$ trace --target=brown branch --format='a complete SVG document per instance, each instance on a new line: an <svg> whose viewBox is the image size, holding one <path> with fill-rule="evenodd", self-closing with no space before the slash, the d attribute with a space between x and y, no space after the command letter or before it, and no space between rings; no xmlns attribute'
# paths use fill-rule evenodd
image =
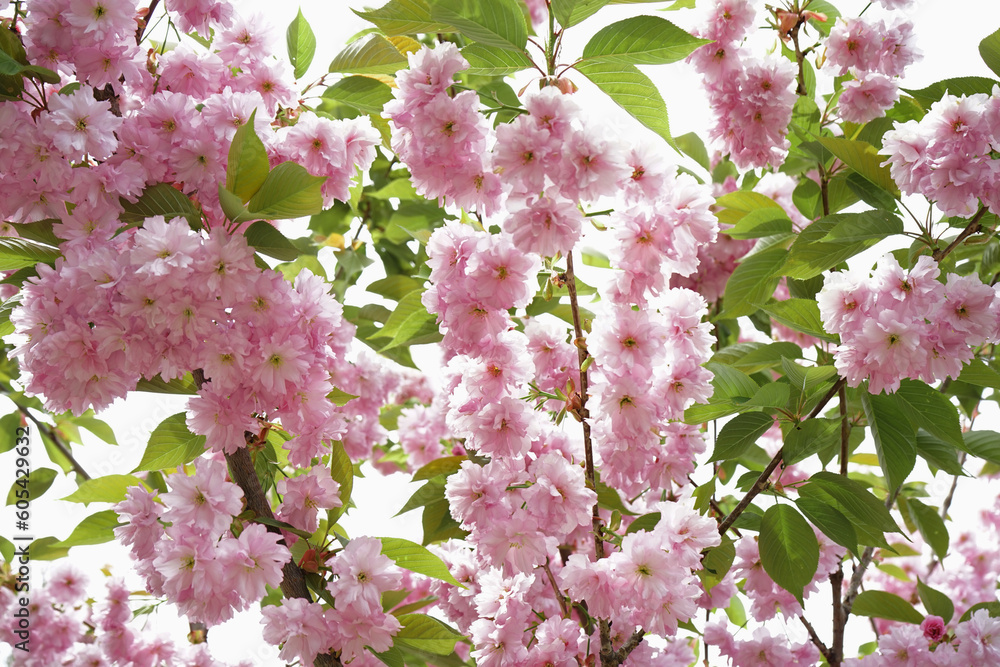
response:
<svg viewBox="0 0 1000 667"><path fill-rule="evenodd" d="M569 295L574 327L575 345L578 355L580 389L579 394L579 405L575 413L582 423L585 458L585 481L587 488L596 492L596 477L588 409L586 405L588 399L587 362L589 357L581 323L575 277L572 251L567 256L567 269L565 275L565 282ZM614 667L614 652L611 642L610 623L605 619L599 619L601 647L600 653L603 667ZM592 510L592 530L594 534L596 559L601 559L605 557L602 523L599 513L598 505L595 500Z"/></svg>
<svg viewBox="0 0 1000 667"><path fill-rule="evenodd" d="M549 565L549 560L547 557L545 564L541 566L544 570L548 580L558 601L564 618L570 618L572 610L565 596L559 588Z"/></svg>
<svg viewBox="0 0 1000 667"><path fill-rule="evenodd" d="M831 651L821 640L813 627L804 616L800 615L798 618L805 627L809 635L810 639L819 650L822 655L832 664L831 659Z"/></svg>
<svg viewBox="0 0 1000 667"><path fill-rule="evenodd" d="M232 480L242 489L247 509L252 511L259 517L274 519L274 514L257 475L248 447L243 446L238 448L234 453L225 455ZM304 573L291 558L282 568L283 578L280 587L285 598L302 598L309 602L313 601L307 586ZM316 656L314 663L317 667L341 667L342 663L337 655L330 654ZM192 374L199 390L206 380L202 369L195 369ZM259 445L257 435L245 431L244 436L248 446ZM266 526L268 531L281 535L281 531L273 526ZM279 543L285 544L283 535Z"/></svg>
<svg viewBox="0 0 1000 667"><path fill-rule="evenodd" d="M987 211L986 206L981 206L963 231L943 250L937 248L931 256L938 262L949 254L968 237L982 230L980 222Z"/></svg>
<svg viewBox="0 0 1000 667"><path fill-rule="evenodd" d="M829 580L831 584L833 608L833 630L832 645L827 659L831 667L838 667L842 664L846 621L843 605L843 593L842 588L844 575L842 561L838 565L837 570L830 575Z"/></svg>
<svg viewBox="0 0 1000 667"><path fill-rule="evenodd" d="M751 503L756 496L768 487L770 477L782 462L783 448L774 455L756 481L736 507L719 525L719 534L724 534L733 524ZM819 414L833 396L844 386L845 382L844 378L839 378L806 418L814 418Z"/></svg>
<svg viewBox="0 0 1000 667"><path fill-rule="evenodd" d="M831 584L832 600L832 643L827 660L831 667L840 667L843 660L844 641L847 616L844 612L843 601L843 563L842 558L835 572L831 573L829 580ZM846 477L848 473L849 439L850 427L847 411L846 389L842 384L838 391L840 419L841 423L840 474Z"/></svg>
<svg viewBox="0 0 1000 667"><path fill-rule="evenodd" d="M48 425L40 421L32 415L28 409L18 404L19 411L28 419L34 423L40 434L49 439L60 453L65 456L78 476L85 480L91 480L92 478L75 458L72 454L70 449L62 440L61 436Z"/></svg>
<svg viewBox="0 0 1000 667"><path fill-rule="evenodd" d="M848 589L843 601L843 609L845 624L853 606L854 601L859 593L860 588L865 571L873 559L875 548L869 545L864 551L857 565L854 570ZM900 487L887 497L885 505L888 509L892 507L900 491Z"/></svg>

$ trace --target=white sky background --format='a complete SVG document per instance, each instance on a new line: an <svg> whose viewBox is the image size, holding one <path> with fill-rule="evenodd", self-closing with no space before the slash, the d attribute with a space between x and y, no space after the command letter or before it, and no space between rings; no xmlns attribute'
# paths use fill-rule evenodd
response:
<svg viewBox="0 0 1000 667"><path fill-rule="evenodd" d="M994 0L932 0L918 3L918 7L910 12L925 59L910 67L904 86L918 89L938 80L958 76L993 76L978 57L978 41L1000 26L1000 10ZM92 476L130 472L139 462L150 432L165 418L183 409L183 399L138 393L125 402L120 401L99 416L114 426L120 446L111 447L84 433L88 446L76 449L76 456ZM400 473L383 482L372 475L355 483L354 498L358 508L340 522L351 535L398 536L420 541L420 511L392 518L413 491ZM672 133L678 135L693 131L705 138L710 113L697 76L689 67L680 64L641 68L657 82L669 109ZM360 3L337 0L305 0L300 7L317 35L317 54L303 82L318 78L349 37L370 26L347 9ZM210 642L215 658L225 661L251 660L255 665L278 665L277 651L261 640L257 612L248 612L210 631ZM68 478L60 477L42 500L32 503L32 530L35 537L50 535L65 539L77 522L106 506L52 502L71 493L77 486ZM581 75L569 75L581 87L577 99L591 117L603 117L630 141L645 141L661 146L668 160L679 161L697 172L700 168L676 155L661 139L638 124L592 87ZM697 23L700 9L661 13L656 10L666 3L611 7L570 30L564 44L564 62L577 56L592 33L613 21L640 13L661 15L689 30ZM70 557L92 578L92 594L101 595L99 568L109 563L116 574L129 576L130 585L140 591L143 585L129 570L127 552L115 543L91 547L74 547ZM998 494L998 483L960 484L951 516L974 520L980 508L990 505ZM294 3L275 3L262 0L240 0L239 12L259 11L277 28L283 44L284 30L300 6ZM181 643L187 631L187 624L166 606L150 621ZM933 480L920 460L917 467L928 477L932 503L940 503L952 481L941 473ZM823 638L830 632L825 594L816 596L809 614L820 608L815 624ZM14 479L13 458L8 453L0 470L0 493L6 493ZM848 627L862 635L846 643L849 656L859 641L870 641L867 624L857 619ZM0 508L0 534L13 535L13 507ZM856 0L834 1L844 16L856 15L867 3ZM33 440L32 468L50 466L38 438ZM35 561L31 577L38 584L49 564ZM997 428L997 418L977 422L978 428ZM802 639L799 626L789 624L789 632ZM926 208L918 204L909 206L919 217ZM527 77L512 85L517 90L530 81ZM879 7L872 7L867 13L881 16ZM877 255L870 252L863 261L869 264ZM379 276L372 274L362 278L366 284ZM0 646L0 661L4 658L7 646ZM9 411L0 406L0 415Z"/></svg>

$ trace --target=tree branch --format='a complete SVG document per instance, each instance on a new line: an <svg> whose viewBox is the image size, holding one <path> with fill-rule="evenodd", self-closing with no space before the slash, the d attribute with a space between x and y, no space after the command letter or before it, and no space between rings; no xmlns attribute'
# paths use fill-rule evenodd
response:
<svg viewBox="0 0 1000 667"><path fill-rule="evenodd" d="M949 254L968 237L975 233L981 231L981 227L980 222L987 211L986 206L981 206L977 212L966 227L944 250L938 249L933 252L932 257L937 261L939 261Z"/></svg>
<svg viewBox="0 0 1000 667"><path fill-rule="evenodd" d="M48 425L34 417L27 408L17 404L19 411L28 419L34 423L40 434L49 439L60 453L65 456L78 476L85 480L93 479L73 456L69 447L63 443L61 436Z"/></svg>
<svg viewBox="0 0 1000 667"><path fill-rule="evenodd" d="M754 484L732 512L719 524L719 533L724 534L728 530L758 494L767 488L770 477L782 462L783 448L778 451L767 465ZM839 378L827 393L810 413L807 419L816 417L822 410L833 396L844 386L845 382L844 378Z"/></svg>
<svg viewBox="0 0 1000 667"><path fill-rule="evenodd" d="M864 550L858 564L854 569L847 593L844 597L843 606L843 612L845 621L845 625L859 591L865 571L872 561L875 549L874 547L870 546ZM900 491L901 486L895 490L886 500L885 506L891 509Z"/></svg>
<svg viewBox="0 0 1000 667"><path fill-rule="evenodd" d="M574 413L582 423L585 457L585 481L587 488L596 492L596 481L589 415L586 405L588 397L587 362L589 357L580 318L572 251L567 256L567 269L565 275L565 282L569 295L574 327L575 345L578 355L580 389L579 394L579 406ZM603 667L614 667L619 664L615 659L611 641L610 624L607 619L598 619L600 631L601 646L600 654ZM594 534L596 559L605 558L604 543L602 532L602 523L596 501L592 509L592 530Z"/></svg>
<svg viewBox="0 0 1000 667"><path fill-rule="evenodd" d="M248 447L259 444L257 436L250 432L244 432L246 446L239 447L233 454L225 454L232 480L242 489L247 508L254 512L257 516L274 520L274 515L256 472ZM282 567L283 579L280 585L282 592L286 598L301 598L313 602L307 586L304 573L292 559ZM342 663L337 655L330 654L316 656L314 663L317 667L341 667ZM197 387L200 389L206 380L202 369L195 369L192 373ZM281 535L281 530L272 526L266 526L268 531ZM285 544L283 535L279 543Z"/></svg>
<svg viewBox="0 0 1000 667"><path fill-rule="evenodd" d="M821 640L813 627L804 616L800 615L798 618L805 627L809 635L810 639L819 650L822 655L832 664L831 657L831 651Z"/></svg>

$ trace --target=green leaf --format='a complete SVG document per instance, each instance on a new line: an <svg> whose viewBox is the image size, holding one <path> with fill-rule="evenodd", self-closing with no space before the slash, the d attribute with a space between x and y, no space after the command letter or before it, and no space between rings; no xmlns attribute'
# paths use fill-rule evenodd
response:
<svg viewBox="0 0 1000 667"><path fill-rule="evenodd" d="M62 499L66 501L80 503L87 505L92 502L101 502L116 503L121 501L125 498L127 489L133 486L141 486L149 488L142 480L132 475L113 474L83 481L76 491Z"/></svg>
<svg viewBox="0 0 1000 667"><path fill-rule="evenodd" d="M552 9L560 25L564 28L568 28L581 22L595 13L608 4L610 0L552 0Z"/></svg>
<svg viewBox="0 0 1000 667"><path fill-rule="evenodd" d="M71 422L87 430L99 438L105 443L118 446L118 444L112 428L104 421L91 416L73 417Z"/></svg>
<svg viewBox="0 0 1000 667"><path fill-rule="evenodd" d="M586 61L576 64L577 69L622 108L641 123L672 144L666 105L655 84L644 74L633 65L595 61Z"/></svg>
<svg viewBox="0 0 1000 667"><path fill-rule="evenodd" d="M818 142L848 166L880 188L898 198L899 194L898 188L891 177L889 168L880 165L887 160L878 154L877 149L866 142L838 137L821 137Z"/></svg>
<svg viewBox="0 0 1000 667"><path fill-rule="evenodd" d="M396 646L390 646L388 650L382 653L371 650L372 654L388 667L405 667L405 661L402 653Z"/></svg>
<svg viewBox="0 0 1000 667"><path fill-rule="evenodd" d="M945 594L925 584L918 577L917 591L921 601L929 614L941 617L945 624L949 623L954 615L954 605L951 599Z"/></svg>
<svg viewBox="0 0 1000 667"><path fill-rule="evenodd" d="M697 573L700 578L707 592L722 580L731 568L735 557L735 550L734 543L728 537L724 537L723 542L719 545L707 550L702 560L703 569Z"/></svg>
<svg viewBox="0 0 1000 667"><path fill-rule="evenodd" d="M53 264L61 254L53 248L15 237L0 237L0 271L8 271L21 269L27 267L33 267L39 263Z"/></svg>
<svg viewBox="0 0 1000 667"><path fill-rule="evenodd" d="M396 274L374 282L367 287L367 291L397 302L401 300L405 295L417 290L421 290L423 286L422 281L416 279L408 276Z"/></svg>
<svg viewBox="0 0 1000 667"><path fill-rule="evenodd" d="M17 410L0 418L0 454L4 453L13 449L16 445L16 429L21 426L21 413Z"/></svg>
<svg viewBox="0 0 1000 667"><path fill-rule="evenodd" d="M1000 389L1000 373L991 365L982 359L973 359L971 362L964 366L961 373L957 379L962 382L981 387L988 387Z"/></svg>
<svg viewBox="0 0 1000 667"><path fill-rule="evenodd" d="M53 224L61 222L57 219L45 219L26 223L10 223L15 230L20 238L24 238L55 247L60 245L63 241L54 234L53 229Z"/></svg>
<svg viewBox="0 0 1000 667"><path fill-rule="evenodd" d="M749 412L735 417L726 423L719 432L712 455L709 461L717 461L738 458L766 432L774 423L772 416L759 412Z"/></svg>
<svg viewBox="0 0 1000 667"><path fill-rule="evenodd" d="M931 547L941 561L946 557L950 540L946 525L936 510L913 498L909 498L906 502L910 515L924 539Z"/></svg>
<svg viewBox="0 0 1000 667"><path fill-rule="evenodd" d="M523 52L527 42L528 33L523 13L516 0L492 0L488 3L477 0L430 0L432 19L450 25L470 39L481 44L501 49Z"/></svg>
<svg viewBox="0 0 1000 667"><path fill-rule="evenodd" d="M614 488L609 486L603 482L599 481L596 483L597 501L599 506L611 510L618 510L622 515L634 516L636 513L628 509L622 501L618 491Z"/></svg>
<svg viewBox="0 0 1000 667"><path fill-rule="evenodd" d="M294 77L299 80L306 72L314 57L316 48L316 38L308 22L303 15L300 8L296 16L286 30L286 42L290 62L294 69Z"/></svg>
<svg viewBox="0 0 1000 667"><path fill-rule="evenodd" d="M141 461L133 472L158 470L180 466L192 461L205 452L205 436L191 434L186 424L186 414L181 412L167 418L157 426L152 433Z"/></svg>
<svg viewBox="0 0 1000 667"><path fill-rule="evenodd" d="M976 94L992 95L993 86L997 85L997 81L984 77L960 77L947 79L934 83L927 87L919 90L901 89L912 96L925 109L929 109L932 104L942 99L946 93L956 96L970 96Z"/></svg>
<svg viewBox="0 0 1000 667"><path fill-rule="evenodd" d="M734 399L738 402L744 402L756 394L760 386L746 374L728 365L711 362L704 366L714 374L712 382L714 389L713 397L728 399Z"/></svg>
<svg viewBox="0 0 1000 667"><path fill-rule="evenodd" d="M153 393L157 393L181 395L193 395L197 393L197 388L190 372L182 378L175 378L168 382L165 381L158 375L151 379L140 379L136 386L136 391L141 391Z"/></svg>
<svg viewBox="0 0 1000 667"><path fill-rule="evenodd" d="M444 482L436 479L431 479L428 483L423 485L415 491L403 506L394 516L399 516L415 509L443 501L445 488Z"/></svg>
<svg viewBox="0 0 1000 667"><path fill-rule="evenodd" d="M817 302L812 299L789 299L782 301L773 301L759 307L772 318L782 324L792 329L829 342L838 342L837 336L828 333L824 330Z"/></svg>
<svg viewBox="0 0 1000 667"><path fill-rule="evenodd" d="M728 279L723 298L723 312L718 315L717 319L733 318L752 314L763 304L770 300L780 280L781 269L788 257L788 249L777 245L744 258Z"/></svg>
<svg viewBox="0 0 1000 667"><path fill-rule="evenodd" d="M403 626L393 638L393 644L424 650L437 655L449 655L454 649L455 643L462 639L462 635L443 622L423 614L407 614L397 618Z"/></svg>
<svg viewBox="0 0 1000 667"><path fill-rule="evenodd" d="M312 176L304 167L292 162L283 162L275 167L268 175L260 188L247 204L247 209L257 217L269 219L287 219L313 215L322 211L323 204L321 188L327 177Z"/></svg>
<svg viewBox="0 0 1000 667"><path fill-rule="evenodd" d="M851 612L857 615L879 618L913 624L920 624L924 617L911 604L895 594L870 589L859 594L854 602Z"/></svg>
<svg viewBox="0 0 1000 667"><path fill-rule="evenodd" d="M917 434L916 438L917 454L926 460L933 472L939 469L950 475L964 476L965 474L957 458L956 448L920 429Z"/></svg>
<svg viewBox="0 0 1000 667"><path fill-rule="evenodd" d="M464 588L452 575L443 561L424 547L405 539L390 537L379 538L383 544L381 553L392 560L401 568L455 585Z"/></svg>
<svg viewBox="0 0 1000 667"><path fill-rule="evenodd" d="M895 394L897 404L911 421L935 436L957 447L961 447L963 443L962 431L959 419L957 406L951 403L945 395L935 390L924 383L916 380L904 379Z"/></svg>
<svg viewBox="0 0 1000 667"><path fill-rule="evenodd" d="M807 419L792 427L784 437L783 456L785 463L789 465L799 462L840 441L840 419L817 418Z"/></svg>
<svg viewBox="0 0 1000 667"><path fill-rule="evenodd" d="M235 223L241 223L251 221L256 219L260 216L255 216L249 212L240 197L226 189L223 184L219 183L218 190L219 202L223 212L227 219Z"/></svg>
<svg viewBox="0 0 1000 667"><path fill-rule="evenodd" d="M262 254L284 261L292 261L298 257L299 251L286 237L271 224L262 220L253 223L244 233L248 245L253 247Z"/></svg>
<svg viewBox="0 0 1000 667"><path fill-rule="evenodd" d="M0 554L6 563L13 563L15 551L15 546L11 541L4 537L0 536Z"/></svg>
<svg viewBox="0 0 1000 667"><path fill-rule="evenodd" d="M675 137L674 140L678 148L684 153L695 160L701 166L708 172L710 169L710 163L708 153L704 143L698 135L693 132L688 133Z"/></svg>
<svg viewBox="0 0 1000 667"><path fill-rule="evenodd" d="M253 110L248 121L238 128L231 144L228 157L225 189L239 197L242 204L248 202L264 183L269 173L269 162L266 149L256 133L254 126L256 109Z"/></svg>
<svg viewBox="0 0 1000 667"><path fill-rule="evenodd" d="M130 202L122 197L119 201L125 212L120 216L123 222L139 222L147 218L160 215L168 221L177 217L184 217L193 229L201 229L201 210L184 194L167 183L158 183L145 188L135 203Z"/></svg>
<svg viewBox="0 0 1000 667"><path fill-rule="evenodd" d="M1000 617L1000 602L996 601L991 601L989 602L980 602L970 607L961 617L959 622L962 623L969 621L974 614L981 609L987 609L989 617L994 618Z"/></svg>
<svg viewBox="0 0 1000 667"><path fill-rule="evenodd" d="M74 529L68 538L59 542L58 547L65 548L79 546L101 544L112 541L114 537L114 528L120 525L117 513L112 508L91 515L82 520Z"/></svg>
<svg viewBox="0 0 1000 667"><path fill-rule="evenodd" d="M639 65L651 65L672 63L685 58L696 49L710 41L695 37L663 18L652 16L635 16L606 26L593 35L584 48L583 55L584 60L596 59L611 63Z"/></svg>
<svg viewBox="0 0 1000 667"><path fill-rule="evenodd" d="M78 524L66 539L61 541L58 546L63 548L78 547L93 544L101 544L112 541L115 537L114 529L121 525L118 521L118 514L113 510L106 510L90 515Z"/></svg>
<svg viewBox="0 0 1000 667"><path fill-rule="evenodd" d="M374 114L380 114L385 104L393 99L392 90L389 86L382 82L366 76L347 76L324 90L323 97L347 104L365 113Z"/></svg>
<svg viewBox="0 0 1000 667"><path fill-rule="evenodd" d="M629 525L625 534L629 534L643 530L648 532L652 532L661 519L661 513L657 512L645 514L638 517Z"/></svg>
<svg viewBox="0 0 1000 667"><path fill-rule="evenodd" d="M995 74L1000 75L1000 30L997 30L985 38L980 42L979 49L980 54L984 62Z"/></svg>
<svg viewBox="0 0 1000 667"><path fill-rule="evenodd" d="M809 521L835 543L848 549L856 556L860 556L857 534L851 521L835 507L814 497L800 497L795 500L797 506Z"/></svg>
<svg viewBox="0 0 1000 667"><path fill-rule="evenodd" d="M52 469L42 467L31 469L26 486L26 489L28 493L26 498L18 498L17 493L19 490L23 493L25 489L19 482L23 477L17 478L11 487L7 496L6 505L8 506L16 504L18 500L23 500L34 501L45 493L52 485L57 475L56 471Z"/></svg>
<svg viewBox="0 0 1000 667"><path fill-rule="evenodd" d="M329 464L332 479L339 484L339 495L342 503L341 507L330 510L330 521L332 525L347 509L353 493L354 475L354 467L342 444L338 441L332 444L332 449L329 459Z"/></svg>
<svg viewBox="0 0 1000 667"><path fill-rule="evenodd" d="M812 391L826 382L836 375L836 369L830 366L804 367L788 359L782 358L782 369L791 386L795 388L804 394L809 395Z"/></svg>
<svg viewBox="0 0 1000 667"><path fill-rule="evenodd" d="M329 69L331 73L374 74L380 74L393 75L399 70L407 66L408 60L389 40L379 34L372 34L349 45L337 55L331 63Z"/></svg>
<svg viewBox="0 0 1000 667"><path fill-rule="evenodd" d="M799 488L800 497L809 497L826 502L845 515L856 528L881 539L878 545L884 544L883 532L901 532L886 506L861 484L846 477L829 472L821 471L811 476L808 483ZM859 541L863 540L864 535L858 534ZM867 545L871 542L861 542Z"/></svg>
<svg viewBox="0 0 1000 667"><path fill-rule="evenodd" d="M475 41L461 50L463 55L470 65L466 71L470 74L488 76L505 76L533 67L532 61L525 52L492 48Z"/></svg>
<svg viewBox="0 0 1000 667"><path fill-rule="evenodd" d="M734 224L752 211L772 209L777 212L784 213L783 208L772 199L762 194L746 190L741 190L716 197L716 204L724 210L716 213L721 223Z"/></svg>
<svg viewBox="0 0 1000 667"><path fill-rule="evenodd" d="M334 387L332 391L327 394L327 398L336 405L341 406L358 397L358 396L350 394Z"/></svg>
<svg viewBox="0 0 1000 667"><path fill-rule="evenodd" d="M434 460L424 465L415 472L412 481L418 481L430 479L439 475L451 475L459 470L463 461L468 460L468 456L463 455L456 456L442 457Z"/></svg>
<svg viewBox="0 0 1000 667"><path fill-rule="evenodd" d="M912 470L916 459L915 427L899 407L899 400L891 396L873 395L863 392L862 402L869 424L879 462L885 476L888 487L893 490L900 487Z"/></svg>
<svg viewBox="0 0 1000 667"><path fill-rule="evenodd" d="M841 214L837 216L830 216L826 219L836 223L819 242L849 244L872 241L880 241L893 235L903 233L903 226L901 222L895 215L888 211L867 211L860 214Z"/></svg>
<svg viewBox="0 0 1000 667"><path fill-rule="evenodd" d="M424 33L430 34L448 31L449 26L432 20L430 6L426 0L392 0L380 8L367 11L352 10L359 16L375 24L384 33L389 36Z"/></svg>
<svg viewBox="0 0 1000 667"><path fill-rule="evenodd" d="M784 407L788 403L790 396L790 388L788 384L776 382L772 382L763 386L747 401L742 405L746 407L779 408Z"/></svg>
<svg viewBox="0 0 1000 667"><path fill-rule="evenodd" d="M834 214L821 219L801 231L790 247L788 260L783 270L784 275L794 279L807 280L821 274L874 245L883 238L904 232L902 222L889 211L873 210L860 213ZM868 230L867 239L853 240L850 230L858 228ZM848 223L832 238L827 237L833 230L844 223Z"/></svg>
<svg viewBox="0 0 1000 667"><path fill-rule="evenodd" d="M1000 433L993 431L984 430L968 431L964 435L962 450L972 455L998 465L1000 465Z"/></svg>
<svg viewBox="0 0 1000 667"><path fill-rule="evenodd" d="M280 529L289 532L305 539L312 538L311 534L295 527L288 523L271 517L261 516L254 516L251 521L262 525Z"/></svg>
<svg viewBox="0 0 1000 667"><path fill-rule="evenodd" d="M812 579L816 572L819 556L819 546L812 529L806 520L790 505L774 505L766 511L761 522L759 541L760 560L765 571L775 583L794 595L801 605L803 599L803 589Z"/></svg>
<svg viewBox="0 0 1000 667"><path fill-rule="evenodd" d="M783 210L770 208L765 208L752 211L741 217L737 223L730 229L721 230L721 232L735 239L752 239L770 236L791 234L793 230L792 223Z"/></svg>

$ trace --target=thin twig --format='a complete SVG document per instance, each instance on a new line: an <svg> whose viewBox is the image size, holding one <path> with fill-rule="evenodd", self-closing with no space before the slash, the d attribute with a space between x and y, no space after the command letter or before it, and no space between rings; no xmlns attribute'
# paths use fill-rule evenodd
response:
<svg viewBox="0 0 1000 667"><path fill-rule="evenodd" d="M828 662L831 662L831 651L821 640L813 627L804 616L800 615L798 618L805 627L813 644L818 648L820 652Z"/></svg>
<svg viewBox="0 0 1000 667"><path fill-rule="evenodd" d="M60 453L65 456L78 476L85 480L93 479L73 456L69 447L62 442L62 438L49 425L42 422L32 415L28 409L18 404L18 409L23 415L34 423L40 434L49 439Z"/></svg>
<svg viewBox="0 0 1000 667"><path fill-rule="evenodd" d="M858 563L855 567L848 589L843 601L843 609L845 621L851 612L854 601L858 595L865 571L872 561L875 548L869 545L864 551ZM898 487L894 492L887 497L885 505L888 509L892 507L902 487Z"/></svg>
<svg viewBox="0 0 1000 667"><path fill-rule="evenodd" d="M975 233L979 232L981 229L980 221L987 211L986 206L981 206L964 230L943 250L935 250L932 255L935 260L939 261L949 254L968 237Z"/></svg>
<svg viewBox="0 0 1000 667"><path fill-rule="evenodd" d="M767 465L756 481L736 507L719 525L719 534L724 534L752 502L757 495L767 488L770 477L782 461L783 449L777 452ZM814 418L819 414L833 396L836 395L845 382L844 378L839 378L811 412L807 418Z"/></svg>

